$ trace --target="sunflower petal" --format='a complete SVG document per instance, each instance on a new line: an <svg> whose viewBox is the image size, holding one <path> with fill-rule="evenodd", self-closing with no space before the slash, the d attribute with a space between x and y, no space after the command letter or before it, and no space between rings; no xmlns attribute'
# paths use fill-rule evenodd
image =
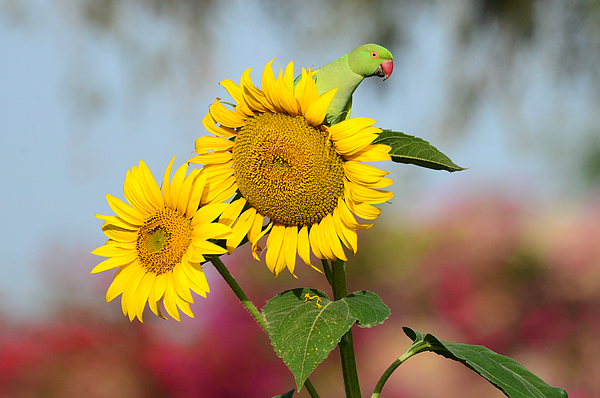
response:
<svg viewBox="0 0 600 398"><path fill-rule="evenodd" d="M237 132L232 128L224 126L216 126L216 121L212 115L208 112L202 121L203 126L211 133L218 137L231 137L237 135Z"/></svg>
<svg viewBox="0 0 600 398"><path fill-rule="evenodd" d="M197 138L195 142L195 153L202 154L212 152L219 152L230 151L234 146L234 141L220 137L202 136Z"/></svg>
<svg viewBox="0 0 600 398"><path fill-rule="evenodd" d="M145 215L137 209L128 205L121 200L107 193L106 197L110 207L118 216L127 222L131 224L137 225L141 225L145 219Z"/></svg>
<svg viewBox="0 0 600 398"><path fill-rule="evenodd" d="M282 247L284 236L285 226L280 224L275 224L272 229L267 240L265 260L267 266L272 273L276 276L285 268L285 259L282 255Z"/></svg>
<svg viewBox="0 0 600 398"><path fill-rule="evenodd" d="M289 226L285 228L284 237L282 247L283 256L288 269L293 276L297 278L294 273L295 263L297 252L298 230L298 226Z"/></svg>
<svg viewBox="0 0 600 398"><path fill-rule="evenodd" d="M212 204L208 204L198 209L192 219L191 224L192 228L200 227L204 224L210 223L212 222L227 209L232 206L227 203L214 203Z"/></svg>
<svg viewBox="0 0 600 398"><path fill-rule="evenodd" d="M243 212L234 225L232 229L232 234L227 240L227 245L228 253L231 254L235 248L239 245L250 229L256 213L256 209L250 208Z"/></svg>
<svg viewBox="0 0 600 398"><path fill-rule="evenodd" d="M223 126L231 128L237 128L242 126L245 124L245 120L242 116L235 112L228 109L222 104L220 102L220 98L217 98L215 102L210 106L209 111L214 120Z"/></svg>
<svg viewBox="0 0 600 398"><path fill-rule="evenodd" d="M106 301L109 302L111 301L119 295L122 294L125 287L130 281L132 275L137 271L135 266L129 266L127 267L123 267L119 269L113 278L113 280L107 291L106 296Z"/></svg>
<svg viewBox="0 0 600 398"><path fill-rule="evenodd" d="M140 174L142 178L142 182L140 185L143 192L144 197L150 202L155 209L161 209L164 205L164 199L160 189L155 179L146 165L142 160L140 160L139 169Z"/></svg>
<svg viewBox="0 0 600 398"><path fill-rule="evenodd" d="M91 273L97 273L116 268L121 267L127 266L137 260L137 255L134 251L133 253L128 253L124 255L116 257L111 257L101 262L96 266L92 269Z"/></svg>
<svg viewBox="0 0 600 398"><path fill-rule="evenodd" d="M332 89L319 97L319 99L312 103L309 107L304 115L308 123L313 126L318 126L322 124L326 114L329 106L337 90L338 89Z"/></svg>

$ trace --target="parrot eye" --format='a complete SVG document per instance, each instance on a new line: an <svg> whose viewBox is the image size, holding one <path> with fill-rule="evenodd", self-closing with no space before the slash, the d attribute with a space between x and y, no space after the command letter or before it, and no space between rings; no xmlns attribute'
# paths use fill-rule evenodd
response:
<svg viewBox="0 0 600 398"><path fill-rule="evenodd" d="M378 57L378 53L374 51L371 53L371 57L375 59Z"/></svg>

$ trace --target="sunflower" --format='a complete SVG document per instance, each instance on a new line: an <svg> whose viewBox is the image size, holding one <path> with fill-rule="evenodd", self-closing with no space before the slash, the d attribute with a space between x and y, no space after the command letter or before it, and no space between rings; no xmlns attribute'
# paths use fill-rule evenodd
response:
<svg viewBox="0 0 600 398"><path fill-rule="evenodd" d="M277 276L286 266L293 275L297 255L308 265L316 269L310 262L310 252L320 259L347 260L342 244L355 253L357 249L357 230L372 226L358 223L355 216L369 220L377 218L381 210L372 205L392 199L393 193L379 189L389 186L393 181L385 177L388 173L361 162L389 160L389 146L370 144L382 130L373 126L375 120L366 118L352 118L330 126L324 125L324 119L335 90L319 95L313 77L316 72L302 70L301 78L295 86L292 62L275 78L270 61L265 67L261 79L262 90L255 87L250 79L250 68L244 72L239 86L228 79L220 82L236 102L234 109L228 109L218 97L203 120L204 127L215 136L203 136L196 140L195 147L197 155L188 162L204 165L208 187L204 199L208 201L223 201L234 196L231 204L221 216L219 222L232 227L233 233L226 241L229 254L247 237L252 245L253 256L258 260L258 240L268 232L265 260L268 268Z"/></svg>
<svg viewBox="0 0 600 398"><path fill-rule="evenodd" d="M122 310L132 321L136 316L141 321L146 302L156 315L165 319L159 305L161 300L168 314L175 319L180 320L178 309L193 318L189 303L194 302L190 290L204 297L210 290L200 263L205 261L205 255L222 254L227 250L207 240L227 237L232 233L229 226L213 222L229 205L225 203L206 204L201 200L207 176L195 169L186 178L187 164L181 166L170 181L173 158L166 169L161 190L145 163L141 160L139 166L127 171L124 187L124 193L129 205L116 197L107 194L108 203L117 216L95 215L104 222L103 230L109 239L106 244L94 250L92 254L108 257L93 269L92 274L119 267L106 294L107 303L122 293Z"/></svg>

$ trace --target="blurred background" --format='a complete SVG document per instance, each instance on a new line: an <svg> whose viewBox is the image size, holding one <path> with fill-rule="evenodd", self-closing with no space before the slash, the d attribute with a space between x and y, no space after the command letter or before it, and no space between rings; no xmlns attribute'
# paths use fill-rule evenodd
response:
<svg viewBox="0 0 600 398"><path fill-rule="evenodd" d="M175 154L177 167L193 155L195 137L207 134L200 123L214 97L227 95L218 82L227 78L237 81L248 67L257 83L264 65L276 56L275 66L318 67L369 41L383 45L394 53L395 69L390 80L368 79L356 91L352 116L373 117L379 126L427 139L467 171L449 173L390 163L377 165L391 172L395 195L371 230L359 232L359 253L348 262L349 291L368 289L377 292L393 312L384 325L354 331L363 394L369 397L379 376L410 344L400 326L435 334L439 339L483 345L516 359L551 384L565 388L573 398L600 397L600 130L600 0L503 0L397 1L354 0L254 1L230 0L0 0L0 180L2 184L0 284L0 397L270 397L293 389L293 376L274 354L266 337L211 268L206 269L212 293L191 305L196 319L162 321L148 311L144 325L122 316L119 298L108 304L103 300L113 274L89 275L100 259L88 253L106 241L95 214L112 214L104 194L121 197L126 170L143 159L157 177ZM410 359L390 378L381 397L503 397L501 393L460 365L429 352ZM322 276L306 267L297 268L298 281L285 272L276 279L243 248L224 260L258 306L280 291L305 285L329 292ZM310 378L322 397L343 396L338 354L335 350Z"/></svg>

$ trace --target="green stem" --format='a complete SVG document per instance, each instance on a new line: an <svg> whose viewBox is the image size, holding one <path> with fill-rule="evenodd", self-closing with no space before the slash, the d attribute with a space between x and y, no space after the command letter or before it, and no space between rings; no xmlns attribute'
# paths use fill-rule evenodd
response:
<svg viewBox="0 0 600 398"><path fill-rule="evenodd" d="M332 277L332 271L328 261L326 259L322 259L321 261L323 266L324 272L325 275L328 282L331 286L333 286Z"/></svg>
<svg viewBox="0 0 600 398"><path fill-rule="evenodd" d="M312 384L309 379L306 379L304 385L309 394L312 398L319 398L319 396L317 392L314 388Z"/></svg>
<svg viewBox="0 0 600 398"><path fill-rule="evenodd" d="M352 333L351 328L342 338L339 344L343 375L344 379L344 384L347 398L360 398L361 394L355 357ZM345 265L343 261L339 260L332 261L331 284L333 292L334 300L339 300L347 296L346 276Z"/></svg>
<svg viewBox="0 0 600 398"><path fill-rule="evenodd" d="M247 296L229 271L219 257L213 255L210 259L215 267L242 303L250 313L264 331L268 334L264 318L257 308Z"/></svg>
<svg viewBox="0 0 600 398"><path fill-rule="evenodd" d="M393 372L403 363L409 358L418 353L428 350L429 346L428 344L424 344L420 341L412 344L401 357L394 361L385 371L380 378L375 388L371 398L379 398L382 390L385 384Z"/></svg>
<svg viewBox="0 0 600 398"><path fill-rule="evenodd" d="M266 326L265 319L257 308L247 296L230 272L218 256L211 256L210 260L220 274L253 317L267 335L269 335ZM313 398L319 398L319 396L308 378L307 378L304 385L309 394Z"/></svg>

